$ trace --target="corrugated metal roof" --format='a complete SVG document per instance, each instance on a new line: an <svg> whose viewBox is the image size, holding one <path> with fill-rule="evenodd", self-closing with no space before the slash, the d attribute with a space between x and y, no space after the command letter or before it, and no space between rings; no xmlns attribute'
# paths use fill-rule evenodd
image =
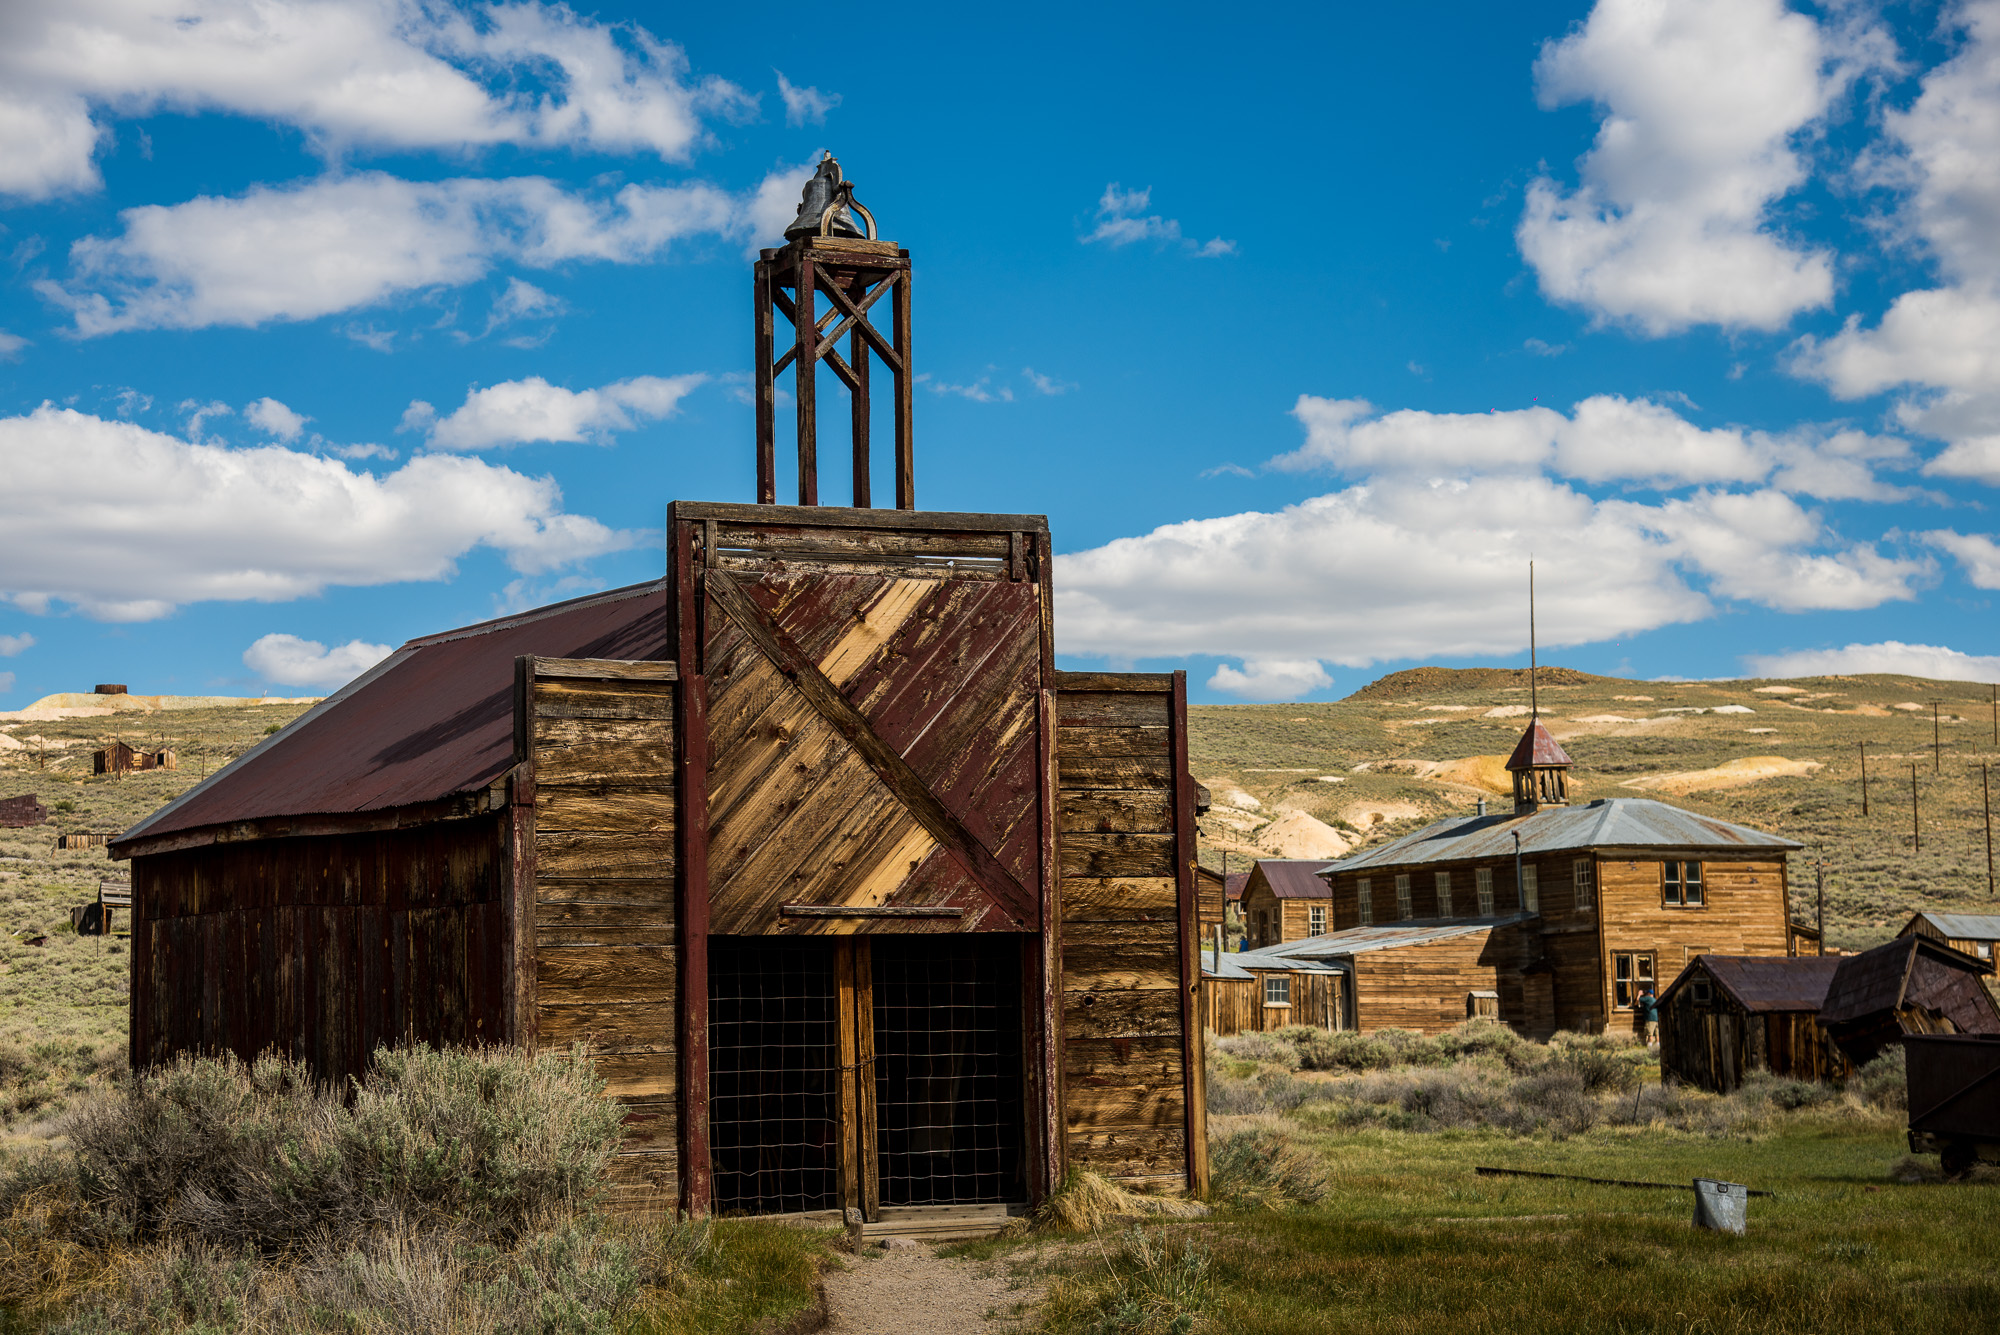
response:
<svg viewBox="0 0 2000 1335"><path fill-rule="evenodd" d="M1253 968L1259 958L1296 964L1342 958L1357 954L1422 945L1488 931L1530 919L1532 914L1513 914L1504 916L1403 921L1391 924L1356 927L1242 953L1241 960Z"/></svg>
<svg viewBox="0 0 2000 1335"><path fill-rule="evenodd" d="M667 654L669 622L664 579L410 641L379 665L121 836L122 843L267 817L348 814L433 802L482 788L504 774L514 761L513 718L514 662L519 655L659 661Z"/></svg>
<svg viewBox="0 0 2000 1335"><path fill-rule="evenodd" d="M1223 952L1219 969L1215 967L1215 953L1211 950L1206 950L1201 953L1202 972L1204 976L1222 979L1239 980L1249 980L1255 976L1237 962L1237 953Z"/></svg>
<svg viewBox="0 0 2000 1335"><path fill-rule="evenodd" d="M1544 808L1526 815L1497 814L1447 818L1380 847L1350 856L1322 869L1328 873L1451 861L1511 857L1514 851L1513 834L1518 831L1524 856L1596 848L1714 849L1741 852L1789 850L1804 847L1799 842L1648 799L1598 799L1582 806Z"/></svg>
<svg viewBox="0 0 2000 1335"><path fill-rule="evenodd" d="M1917 913L1903 931L1906 935L1917 920L1926 920L1948 940L2000 940L2000 914L1950 914L1925 911Z"/></svg>
<svg viewBox="0 0 2000 1335"><path fill-rule="evenodd" d="M1255 864L1277 898L1329 898L1330 886L1317 877L1317 873L1328 865L1328 859L1260 859Z"/></svg>
<svg viewBox="0 0 2000 1335"><path fill-rule="evenodd" d="M1510 756L1505 768L1511 772L1541 766L1572 765L1573 761L1536 717L1531 721Z"/></svg>
<svg viewBox="0 0 2000 1335"><path fill-rule="evenodd" d="M1819 1011L1843 957L1834 956L1758 957L1703 954L1696 956L1662 994L1662 1003L1677 992L1700 966L1747 1012Z"/></svg>

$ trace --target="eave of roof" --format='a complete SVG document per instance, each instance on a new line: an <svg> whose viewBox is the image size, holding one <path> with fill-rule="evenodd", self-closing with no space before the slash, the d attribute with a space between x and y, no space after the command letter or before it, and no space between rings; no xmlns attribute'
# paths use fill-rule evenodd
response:
<svg viewBox="0 0 2000 1335"><path fill-rule="evenodd" d="M1536 716L1524 732L1504 767L1511 772L1540 767L1573 765L1573 761Z"/></svg>
<svg viewBox="0 0 2000 1335"><path fill-rule="evenodd" d="M1571 807L1545 807L1525 815L1503 814L1447 818L1380 847L1352 855L1323 869L1322 875L1423 864L1511 857L1515 850L1513 835L1520 833L1520 853L1530 855L1590 849L1679 850L1745 853L1803 848L1798 841L1691 812L1649 799L1611 798Z"/></svg>
<svg viewBox="0 0 2000 1335"><path fill-rule="evenodd" d="M1423 945L1485 932L1531 919L1535 914L1518 913L1487 917L1417 920L1349 928L1315 937L1281 943L1240 954L1246 967L1255 967L1254 960L1271 960L1273 967L1344 958L1358 954Z"/></svg>

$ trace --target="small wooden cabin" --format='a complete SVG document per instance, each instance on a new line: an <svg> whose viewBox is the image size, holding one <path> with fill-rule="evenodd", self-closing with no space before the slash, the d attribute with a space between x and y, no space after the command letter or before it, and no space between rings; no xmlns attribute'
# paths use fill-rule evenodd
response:
<svg viewBox="0 0 2000 1335"><path fill-rule="evenodd" d="M93 752L93 773L101 775L162 769L171 770L177 768L177 755L171 748L147 751L136 749L121 741L114 740L109 746Z"/></svg>
<svg viewBox="0 0 2000 1335"><path fill-rule="evenodd" d="M1326 976L1327 983L1309 982L1296 999L1283 995L1286 985L1268 983L1262 1005L1285 1011L1249 1028L1278 1028L1290 1023L1364 1032L1392 1027L1427 1034L1439 1034L1475 1016L1497 1017L1493 1003L1507 955L1495 943L1495 932L1516 925L1513 919L1474 919L1414 922L1349 930L1226 956L1226 965L1260 979L1288 970ZM1234 991L1229 977L1205 977L1221 999ZM1230 1014L1229 1003L1220 1000L1209 1008L1218 1019Z"/></svg>
<svg viewBox="0 0 2000 1335"><path fill-rule="evenodd" d="M1188 772L1185 674L1067 673L1054 667L1051 537L1042 516L917 512L911 470L907 252L869 237L827 234L848 188L827 159L787 246L757 261L758 504L674 503L667 513L667 578L414 641L119 839L113 853L133 860L132 1066L142 1068L184 1051L287 1052L333 1078L358 1071L374 1045L402 1039L547 1047L588 1041L628 1130L613 1171L626 1206L703 1213L806 1214L918 1227L913 1211L1019 1209L1040 1199L1073 1163L1146 1191L1200 1188L1206 1177L1195 953L1195 786ZM855 390L853 508L818 505L811 369L823 359ZM895 510L870 506L866 366L872 354L894 373ZM773 376L797 366L800 506L774 504ZM772 358L774 310L797 335L784 358ZM865 313L887 293L894 338L876 331ZM848 330L852 363L831 351Z"/></svg>
<svg viewBox="0 0 2000 1335"><path fill-rule="evenodd" d="M1820 1023L1853 1063L1862 1066L1907 1034L2000 1034L2000 1008L1982 981L1987 967L1980 961L1922 935L1902 936L1857 955L1840 958L1820 1014Z"/></svg>
<svg viewBox="0 0 2000 1335"><path fill-rule="evenodd" d="M1923 911L1915 914L1899 932L1898 936L1922 936L1942 943L1963 954L1982 961L1990 974L1995 971L1996 951L2000 951L2000 914L1951 914Z"/></svg>
<svg viewBox="0 0 2000 1335"><path fill-rule="evenodd" d="M1660 1062L1663 1075L1714 1092L1727 1093L1740 1086L1745 1075L1756 1069L1809 1082L1845 1079L1853 1067L1819 1023L1819 1012L1840 961L1838 957L1753 957L1701 955L1689 963L1659 997Z"/></svg>
<svg viewBox="0 0 2000 1335"><path fill-rule="evenodd" d="M1481 953L1496 968L1499 1016L1529 1037L1545 1038L1558 1029L1591 1033L1633 1028L1637 998L1700 954L1787 955L1787 854L1802 845L1791 839L1644 799L1600 799L1569 805L1568 756L1535 719L1509 762L1518 777L1515 812L1454 817L1326 866L1333 930L1503 917Z"/></svg>
<svg viewBox="0 0 2000 1335"><path fill-rule="evenodd" d="M1244 1032L1266 1032L1296 1026L1339 1030L1347 1027L1346 977L1338 968L1318 961L1281 959L1257 954L1224 954L1218 962L1212 952L1203 956L1201 1012L1206 1029L1222 1037Z"/></svg>
<svg viewBox="0 0 2000 1335"><path fill-rule="evenodd" d="M1326 859L1259 859L1254 862L1243 887L1240 903L1245 925L1246 948L1253 950L1323 934L1332 929L1331 890L1316 874L1328 865Z"/></svg>

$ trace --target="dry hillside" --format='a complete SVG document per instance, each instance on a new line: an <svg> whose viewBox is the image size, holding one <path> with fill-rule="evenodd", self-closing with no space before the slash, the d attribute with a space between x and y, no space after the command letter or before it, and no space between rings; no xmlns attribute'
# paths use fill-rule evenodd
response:
<svg viewBox="0 0 2000 1335"><path fill-rule="evenodd" d="M1999 764L1989 686L1878 675L1782 681L1652 682L1620 680L1552 667L1540 671L1543 720L1577 762L1573 776L1578 797L1643 796L1791 836L1808 846L1793 858L1793 911L1811 918L1813 860L1827 860L1827 930L1832 944L1853 947L1885 939L1916 910L2000 911L1988 897L1980 764ZM1384 677L1339 702L1302 705L1202 706L1191 710L1191 756L1196 776L1210 788L1216 805L1202 823L1204 864L1242 867L1249 856L1320 856L1369 845L1446 814L1470 814L1481 795L1509 809L1503 761L1527 721L1529 693L1524 671L1425 667ZM1911 763L1916 763L1921 847L1912 849ZM1862 816L1859 742L1868 741L1869 815ZM1931 701L1938 701L1942 762L1934 773Z"/></svg>

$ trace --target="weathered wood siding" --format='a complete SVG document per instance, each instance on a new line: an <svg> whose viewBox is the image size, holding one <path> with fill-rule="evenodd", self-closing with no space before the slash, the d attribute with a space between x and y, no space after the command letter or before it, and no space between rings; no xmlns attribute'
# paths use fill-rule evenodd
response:
<svg viewBox="0 0 2000 1335"><path fill-rule="evenodd" d="M360 1075L374 1047L415 1038L437 1045L506 1042L503 899L510 883L507 816L502 813L391 830L228 843L134 857L129 1052L134 1068L149 1067L183 1053L232 1053L247 1060L269 1049L303 1061L324 1079Z"/></svg>
<svg viewBox="0 0 2000 1335"><path fill-rule="evenodd" d="M680 1000L676 920L675 665L524 658L520 725L533 785L533 1012L536 1043L545 1048L589 1043L608 1095L625 1105L625 1142L612 1170L614 1200L637 1209L670 1210L679 1200L677 1032Z"/></svg>
<svg viewBox="0 0 2000 1335"><path fill-rule="evenodd" d="M1853 1065L1818 1023L1816 1011L1749 1012L1735 1003L1719 985L1713 985L1710 1003L1697 1004L1692 987L1682 983L1661 1008L1659 1019L1660 1058L1663 1077L1683 1081L1705 1090L1726 1093L1738 1088L1747 1074L1757 1070L1806 1081L1841 1080L1852 1074Z"/></svg>
<svg viewBox="0 0 2000 1335"><path fill-rule="evenodd" d="M1190 1150L1190 1117L1199 1138L1201 1106L1190 1097L1199 1064L1188 1060L1193 914L1182 917L1182 904L1192 899L1192 850L1176 815L1176 700L1172 678L1147 674L1058 674L1056 742L1063 1064L1062 1115L1067 1161L1141 1188L1180 1190L1202 1175Z"/></svg>
<svg viewBox="0 0 2000 1335"><path fill-rule="evenodd" d="M1317 973L1291 975L1290 1005L1281 1006L1265 1003L1262 976L1251 980L1204 977L1201 984L1202 1015L1205 1028L1220 1037L1245 1032L1266 1032L1296 1025L1337 1031L1346 1027L1342 975Z"/></svg>
<svg viewBox="0 0 2000 1335"><path fill-rule="evenodd" d="M1668 906L1663 903L1663 858L1599 856L1597 871L1603 969L1600 997L1609 1028L1617 1030L1631 1026L1633 1011L1615 1006L1615 971L1610 958L1621 953L1651 953L1654 957L1655 993L1660 992L1698 954L1786 956L1787 952L1786 867L1784 860L1726 860L1688 855L1685 860L1702 861L1705 905L1699 908Z"/></svg>
<svg viewBox="0 0 2000 1335"><path fill-rule="evenodd" d="M1465 1021L1467 995L1474 990L1498 990L1502 974L1491 932L1479 932L1435 942L1363 952L1355 955L1355 1022L1361 1032L1394 1027L1429 1035L1441 1033ZM1507 1015L1503 991L1503 1018Z"/></svg>

